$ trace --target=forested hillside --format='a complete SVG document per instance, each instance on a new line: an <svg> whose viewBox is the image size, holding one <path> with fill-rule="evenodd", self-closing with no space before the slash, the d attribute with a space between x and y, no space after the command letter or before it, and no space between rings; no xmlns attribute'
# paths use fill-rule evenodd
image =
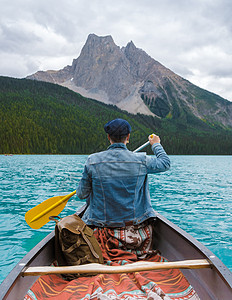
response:
<svg viewBox="0 0 232 300"><path fill-rule="evenodd" d="M97 101L85 98L74 92L61 86L48 83L23 79L14 79L0 76L0 153L25 154L87 154L98 151L104 150L109 144L104 131L103 127L106 122L110 120L118 117L127 119L132 126L131 140L128 148L132 150L139 146L146 141L149 134L155 132L161 136L162 143L169 154L232 154L232 136L231 131L223 130L212 125L210 126L203 122L189 115L185 116L176 122L167 118L163 120L149 116L139 115L133 115L121 110L114 106L110 105L106 105Z"/></svg>

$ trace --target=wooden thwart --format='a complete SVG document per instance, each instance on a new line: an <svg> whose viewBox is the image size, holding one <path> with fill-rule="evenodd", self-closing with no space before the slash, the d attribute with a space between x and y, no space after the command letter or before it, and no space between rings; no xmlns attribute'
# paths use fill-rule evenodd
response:
<svg viewBox="0 0 232 300"><path fill-rule="evenodd" d="M170 262L148 262L144 261L128 264L121 266L110 266L94 263L82 265L74 266L54 267L50 266L32 267L25 268L21 275L24 276L34 276L50 274L76 274L74 273L83 274L87 273L100 274L127 273L137 272L144 271L149 271L163 269L189 269L208 268L212 265L208 260L204 259L200 259L196 260L189 260Z"/></svg>

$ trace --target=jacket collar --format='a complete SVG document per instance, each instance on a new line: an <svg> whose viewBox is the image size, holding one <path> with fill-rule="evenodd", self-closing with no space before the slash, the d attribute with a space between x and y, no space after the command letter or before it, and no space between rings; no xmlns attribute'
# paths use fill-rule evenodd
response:
<svg viewBox="0 0 232 300"><path fill-rule="evenodd" d="M111 145L106 149L108 150L112 150L118 148L125 149L123 150L128 150L125 144L123 143L115 143Z"/></svg>

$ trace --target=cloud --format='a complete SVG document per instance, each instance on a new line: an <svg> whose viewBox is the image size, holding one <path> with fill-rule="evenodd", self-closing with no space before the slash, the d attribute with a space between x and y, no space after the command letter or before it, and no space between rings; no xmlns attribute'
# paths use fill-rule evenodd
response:
<svg viewBox="0 0 232 300"><path fill-rule="evenodd" d="M57 69L63 68L66 64L71 64L73 59L78 57L89 33L100 35L111 35L118 46L125 46L131 39L139 49L140 47L151 56L176 73L198 85L231 100L232 100L232 92L229 84L232 78L232 20L231 16L232 4L231 0L175 0L146 0L142 1L136 0L93 0L89 1L83 0L42 0L38 1L30 0L14 0L10 1L2 0L0 15L0 74L10 76L23 77L38 70Z"/></svg>

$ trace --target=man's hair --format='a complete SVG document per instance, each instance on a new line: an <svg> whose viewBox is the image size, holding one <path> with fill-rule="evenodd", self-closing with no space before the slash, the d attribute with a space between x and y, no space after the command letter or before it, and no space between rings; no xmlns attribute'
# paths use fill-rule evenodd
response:
<svg viewBox="0 0 232 300"><path fill-rule="evenodd" d="M119 135L121 136L117 135L110 135L110 139L115 143L124 143L127 137L127 135Z"/></svg>

